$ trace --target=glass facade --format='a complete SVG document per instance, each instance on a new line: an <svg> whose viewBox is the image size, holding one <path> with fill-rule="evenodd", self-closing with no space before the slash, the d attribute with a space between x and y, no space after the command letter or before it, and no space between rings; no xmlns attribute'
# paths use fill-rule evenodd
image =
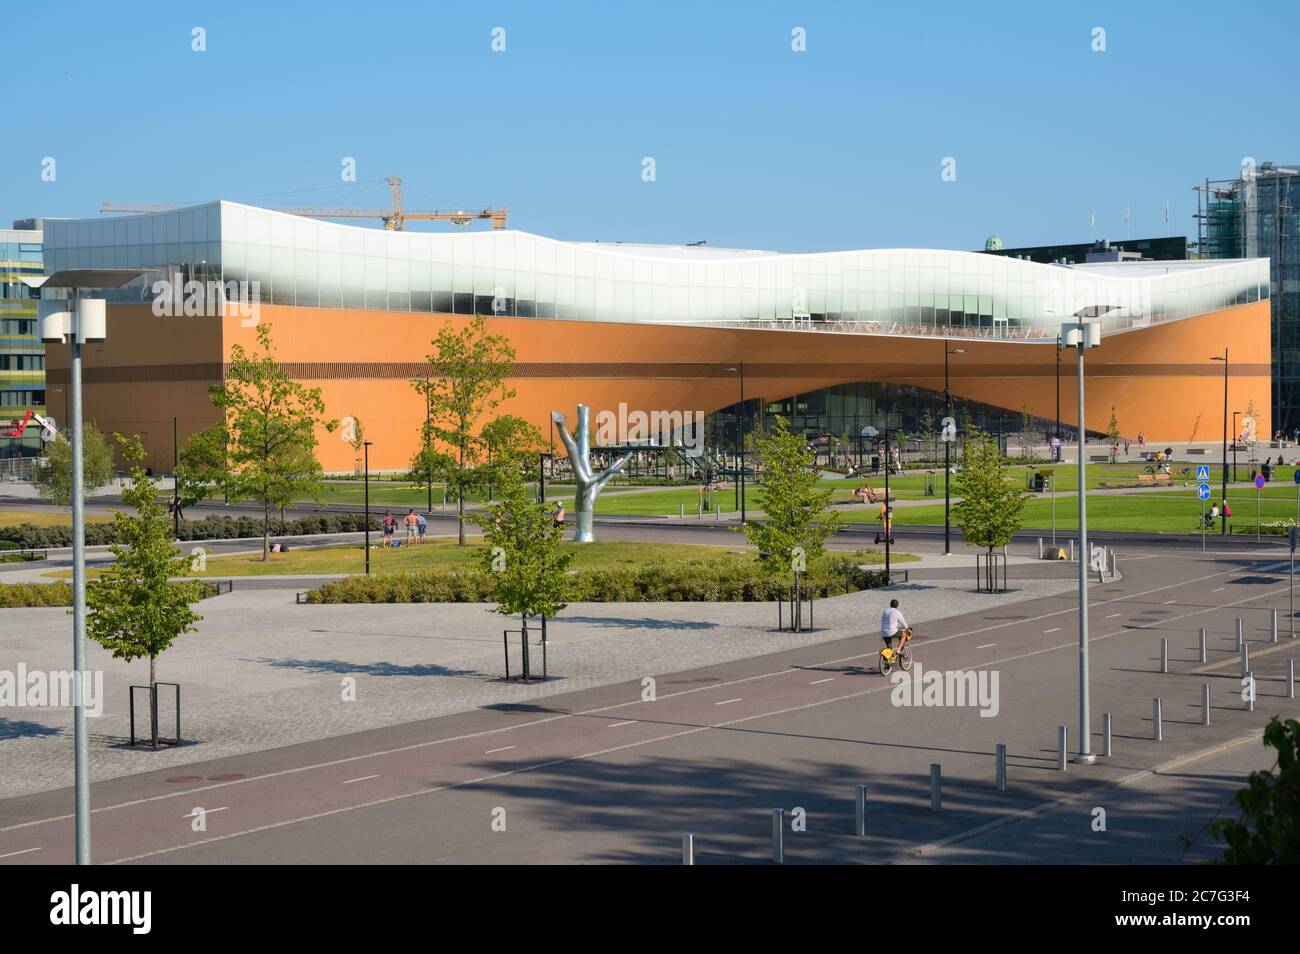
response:
<svg viewBox="0 0 1300 954"><path fill-rule="evenodd" d="M1271 304L1273 359L1272 419L1276 429L1289 436L1300 434L1300 338L1300 167L1282 168L1266 161L1239 179L1207 182L1202 190L1200 249L1209 259L1255 257L1268 260L1272 293Z"/></svg>
<svg viewBox="0 0 1300 954"><path fill-rule="evenodd" d="M42 232L38 230L0 230L0 424L23 418L28 410L44 411L46 398L44 367L44 348L37 336L36 319L36 299L39 295L20 279L45 274L42 259ZM31 456L39 451L38 428L29 428L30 437L0 439L0 457Z"/></svg>
<svg viewBox="0 0 1300 954"><path fill-rule="evenodd" d="M795 331L995 338L1053 338L1064 320L1084 309L1104 312L1103 329L1109 333L1195 315L1268 297L1267 265L1264 261L1172 262L1055 266L976 253L934 250L876 250L791 255L741 250L564 242L517 231L445 233L390 231L335 224L223 201L169 212L106 219L46 221L46 264L51 271L66 267L141 267L157 272L119 293L119 299L150 300L153 280L173 272L186 280L258 283L261 302L308 307L498 315L528 318L752 327Z"/></svg>

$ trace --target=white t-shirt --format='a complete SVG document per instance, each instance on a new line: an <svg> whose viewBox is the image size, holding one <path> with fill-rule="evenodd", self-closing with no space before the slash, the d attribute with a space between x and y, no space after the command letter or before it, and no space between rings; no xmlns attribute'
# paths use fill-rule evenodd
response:
<svg viewBox="0 0 1300 954"><path fill-rule="evenodd" d="M896 607L888 607L883 611L881 622L881 630L882 636L892 636L909 627L902 613Z"/></svg>

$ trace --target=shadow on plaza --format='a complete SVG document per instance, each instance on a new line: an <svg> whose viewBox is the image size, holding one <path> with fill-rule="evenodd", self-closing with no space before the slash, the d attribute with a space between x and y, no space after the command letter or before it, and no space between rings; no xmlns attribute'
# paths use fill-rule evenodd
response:
<svg viewBox="0 0 1300 954"><path fill-rule="evenodd" d="M609 627L633 629L692 631L716 629L720 624L714 622L677 619L658 619L647 617L633 618L566 615L559 616L549 625L556 627L569 623L581 623L601 627Z"/></svg>
<svg viewBox="0 0 1300 954"><path fill-rule="evenodd" d="M264 657L244 661L259 663L275 668L299 670L314 673L357 674L379 676L404 676L427 677L433 676L470 677L489 675L472 669L459 669L433 664L398 665L387 662L355 662L333 659L301 659L289 658L275 659Z"/></svg>
<svg viewBox="0 0 1300 954"><path fill-rule="evenodd" d="M949 838L1097 784L1077 775L1048 784L1026 779L1012 766L1010 791L997 792L991 780L944 779L942 811L930 812L928 771L889 773L864 761L797 759L778 766L742 758L712 759L632 757L625 762L582 759L528 773L526 785L509 777L480 784L495 804L508 803L545 827L548 836L572 834L572 845L556 849L556 860L596 863L680 863L682 834L693 833L697 863L770 863L773 808L785 809L784 843L785 863L876 863L901 860L910 849ZM1147 793L1108 789L1052 811L1011 822L956 845L936 860L1012 864L1187 862L1180 835L1209 846L1202 826L1224 808L1235 781L1189 776L1176 793ZM867 785L867 837L854 835L854 786ZM1094 807L1106 808L1109 831L1092 831ZM806 811L806 832L790 830L793 809ZM483 763L484 771L500 768L496 763Z"/></svg>
<svg viewBox="0 0 1300 954"><path fill-rule="evenodd" d="M44 737L63 734L64 730L58 727L52 727L39 723L26 720L13 720L0 717L0 741L24 737Z"/></svg>

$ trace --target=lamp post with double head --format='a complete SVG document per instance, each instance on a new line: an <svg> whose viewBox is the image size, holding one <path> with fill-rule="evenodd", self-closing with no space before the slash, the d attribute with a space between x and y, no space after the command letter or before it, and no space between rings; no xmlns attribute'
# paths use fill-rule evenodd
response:
<svg viewBox="0 0 1300 954"><path fill-rule="evenodd" d="M1224 373L1223 426L1221 472L1221 481L1222 501L1226 507L1226 490L1228 470L1227 457L1228 417L1228 389L1229 367L1229 352L1226 345L1222 356L1211 356L1210 361L1223 361ZM1220 518L1220 525L1221 535L1226 535L1227 520Z"/></svg>
<svg viewBox="0 0 1300 954"><path fill-rule="evenodd" d="M951 445L955 436L955 429L952 420L952 399L949 381L949 356L955 354L965 354L965 348L948 349L948 339L944 339L944 385L945 419L942 423L941 435L945 450L945 495L944 556L951 555L950 490L950 476L951 472L950 455Z"/></svg>
<svg viewBox="0 0 1300 954"><path fill-rule="evenodd" d="M44 343L69 343L68 436L71 448L73 579L74 810L76 864L91 864L89 784L89 748L86 721L86 576L84 530L84 458L82 378L82 344L106 341L107 315L105 299L82 297L85 290L116 289L145 274L142 270L75 268L62 270L46 278L25 280L33 287L66 291L66 299L41 299L38 305L40 337Z"/></svg>
<svg viewBox="0 0 1300 954"><path fill-rule="evenodd" d="M364 466L364 540L365 562L365 575L370 575L370 519L369 494L369 477L368 454L372 442L368 440L363 440Z"/></svg>

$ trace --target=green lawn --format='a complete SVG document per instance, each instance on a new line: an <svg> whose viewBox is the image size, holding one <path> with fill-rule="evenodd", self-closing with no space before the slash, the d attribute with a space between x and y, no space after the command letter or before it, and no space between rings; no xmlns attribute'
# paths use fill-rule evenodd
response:
<svg viewBox="0 0 1300 954"><path fill-rule="evenodd" d="M17 526L25 523L40 527L57 526L71 526L71 511L41 510L37 511L17 510L0 510L0 527L7 526ZM112 517L108 515L88 514L86 518L86 523L101 523L111 521Z"/></svg>

